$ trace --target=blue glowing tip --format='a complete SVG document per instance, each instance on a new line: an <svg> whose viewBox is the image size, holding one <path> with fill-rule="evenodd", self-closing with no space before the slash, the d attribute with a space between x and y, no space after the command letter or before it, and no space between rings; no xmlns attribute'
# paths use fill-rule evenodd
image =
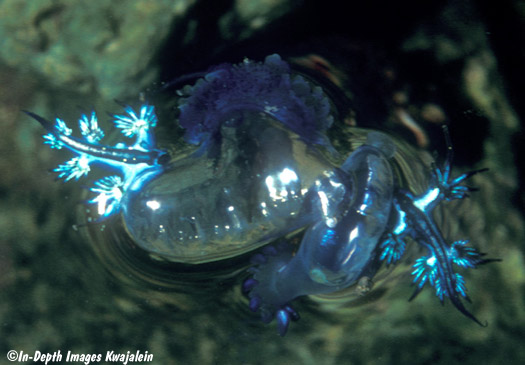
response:
<svg viewBox="0 0 525 365"><path fill-rule="evenodd" d="M90 170L90 158L86 155L82 154L78 157L75 157L65 163L60 165L52 171L59 173L58 174L58 178L63 178L66 182L72 179L78 180L79 178L88 174Z"/></svg>
<svg viewBox="0 0 525 365"><path fill-rule="evenodd" d="M412 271L412 275L414 275L413 283L417 285L418 289L422 289L427 282L429 282L431 286L435 286L437 274L436 262L437 260L435 256L428 257L424 256L419 258L418 258L413 266L415 271Z"/></svg>
<svg viewBox="0 0 525 365"><path fill-rule="evenodd" d="M403 255L405 251L406 245L404 241L397 236L393 234L388 234L386 239L381 243L381 247L382 251L380 258L382 261L386 261L387 265L393 264L399 260Z"/></svg>
<svg viewBox="0 0 525 365"><path fill-rule="evenodd" d="M154 106L145 104L141 106L138 116L130 106L125 106L124 109L127 114L121 115L114 115L115 121L114 119L115 126L121 130L122 134L128 137L137 137L136 147L148 148L154 145L153 136L149 131L157 125L157 118L154 112Z"/></svg>
<svg viewBox="0 0 525 365"><path fill-rule="evenodd" d="M87 142L91 143L95 143L100 141L104 136L104 132L99 128L98 124L98 120L95 112L93 110L89 119L86 115L82 115L79 121L79 125L81 133Z"/></svg>
<svg viewBox="0 0 525 365"><path fill-rule="evenodd" d="M90 203L97 204L98 208L97 210L99 215L106 217L118 211L123 194L124 182L119 176L108 176L110 177L105 177L95 182L93 187L89 190L98 194L94 199L90 200Z"/></svg>
<svg viewBox="0 0 525 365"><path fill-rule="evenodd" d="M466 246L469 241L467 240L460 240L454 242L450 248L448 254L450 258L457 266L465 268L474 268L485 261L482 258L482 254L477 250L475 248Z"/></svg>
<svg viewBox="0 0 525 365"><path fill-rule="evenodd" d="M278 332L280 336L284 336L286 333L288 329L290 321L290 313L285 309L281 309L277 311L276 316L277 326Z"/></svg>

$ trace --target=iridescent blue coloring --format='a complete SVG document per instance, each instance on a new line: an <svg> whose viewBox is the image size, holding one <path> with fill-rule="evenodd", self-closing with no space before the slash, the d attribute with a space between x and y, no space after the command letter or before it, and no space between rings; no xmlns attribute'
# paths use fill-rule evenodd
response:
<svg viewBox="0 0 525 365"><path fill-rule="evenodd" d="M442 170L433 163L430 187L422 194L416 197L410 192L400 189L396 190L393 201L393 222L386 235L386 239L381 244L382 251L381 258L388 264L396 262L402 255L406 245L404 238L409 237L428 250L428 256L423 256L416 260L412 274L414 276L413 283L417 286L411 300L420 292L427 283L434 288L439 299L443 302L445 297L449 298L453 304L459 311L479 324L482 325L464 306L461 300L461 296L469 301L463 276L453 270L453 264L463 268L474 268L480 265L494 260L481 259L483 255L473 248L465 246L468 241L457 241L449 245L445 240L433 217L433 211L441 202L466 198L471 189L460 184L473 175L484 170L480 170L469 172L451 180L450 174L451 170L452 150L447 129L444 128L448 151L447 159Z"/></svg>
<svg viewBox="0 0 525 365"><path fill-rule="evenodd" d="M104 132L99 128L96 113L92 112L90 116L82 115L79 120L79 126L82 138L72 137L72 131L62 119L57 117L54 124L41 117L29 112L25 112L42 124L49 133L43 136L46 144L55 149L67 148L77 156L54 169L58 176L66 181L75 180L87 175L91 170L91 165L100 164L118 171L121 175L106 177L96 181L90 190L98 195L89 201L98 205L98 213L103 219L119 211L121 199L126 192L141 189L144 183L161 173L163 169L158 160L164 153L155 147L154 137L150 129L156 125L157 120L152 106L146 104L141 107L138 116L130 106L125 107L126 115L114 115L116 127L122 129L122 133L128 137L135 137L135 142L131 144L119 143L114 146L103 145L98 142L104 137Z"/></svg>
<svg viewBox="0 0 525 365"><path fill-rule="evenodd" d="M354 285L363 277L373 277L378 268L374 264L377 258L389 266L400 260L406 249L405 237L410 237L427 249L428 255L416 260L413 272L417 295L428 282L441 301L447 296L462 313L479 323L463 306L460 297L467 298L464 278L451 267L473 268L486 262L478 251L459 240L448 246L432 217L432 212L441 202L464 198L469 190L462 183L474 173L465 174L450 181L450 162L446 163L442 171L434 166L430 187L418 197L400 188L392 160L397 148L391 138L382 133L370 132L367 141L350 154L340 167L329 162L328 156L336 153L325 133L333 121L330 101L321 88L291 71L289 65L274 54L259 63L247 60L237 65L225 64L215 67L193 85L181 89L179 125L186 129L185 141L196 147L185 156L171 156L156 147L153 129L158 122L153 106L144 103L137 112L129 106L124 107L125 115L114 115L114 124L126 138L135 138L131 144L101 145L105 133L99 128L96 114L82 115L79 122L82 138L74 137L64 121L58 118L52 123L32 113L28 113L46 128L45 143L56 149L67 148L76 156L54 170L66 181L79 179L90 173L92 165L100 164L115 170L116 174L99 179L90 190L97 195L89 201L97 206L101 219L121 213L126 230L139 247L168 261L197 264L221 260L265 247L252 258L251 276L242 286L251 310L260 312L265 323L276 318L279 333L284 336L291 321L300 317L290 304L297 297L338 291ZM298 249L288 244L266 245L298 230L305 231Z"/></svg>

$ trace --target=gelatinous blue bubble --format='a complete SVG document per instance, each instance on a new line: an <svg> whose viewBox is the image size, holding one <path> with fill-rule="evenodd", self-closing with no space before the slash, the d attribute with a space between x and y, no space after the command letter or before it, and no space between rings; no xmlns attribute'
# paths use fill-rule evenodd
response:
<svg viewBox="0 0 525 365"><path fill-rule="evenodd" d="M328 293L343 289L353 284L361 278L367 265L371 260L377 244L387 226L391 208L394 188L393 172L388 160L393 150L393 143L385 136L381 136L384 149L368 144L362 146L352 153L342 166L315 182L311 202L321 213L320 219L307 229L297 253L293 255L289 252L279 253L256 271L254 277L257 283L250 292L250 297L261 304L257 308L261 307L262 313L277 311L277 321L289 320L287 316L279 315L279 311L286 307L290 301L301 295ZM280 323L279 328L287 329L287 323ZM378 136L373 132L372 137Z"/></svg>
<svg viewBox="0 0 525 365"><path fill-rule="evenodd" d="M219 137L210 139L207 143L207 154L199 151L165 166L163 174L145 185L138 191L126 194L122 202L122 212L127 228L139 245L148 250L176 261L194 263L207 262L226 258L252 250L318 220L320 213L312 208L308 201L317 180L332 173L333 167L320 153L270 116L252 111L233 111L217 133Z"/></svg>
<svg viewBox="0 0 525 365"><path fill-rule="evenodd" d="M447 296L463 314L480 323L462 304L461 298L467 299L465 280L453 267L472 268L490 261L463 240L447 243L432 216L433 210L443 202L466 197L469 189L461 184L477 171L450 179L450 156L442 169L433 167L430 185L419 195L402 189L401 177L395 173L394 157L398 152L392 139L384 133L370 132L365 143L349 154L340 166L333 163L336 152L325 134L333 121L330 101L319 87L291 72L289 65L276 55L270 55L261 63L246 60L238 65L225 64L215 67L196 83L181 90L179 123L186 130L185 141L197 146L186 156L171 156L156 146L153 130L158 123L153 105L145 104L136 111L128 105L124 107L125 114L113 116L115 125L133 143L118 143L114 146L100 144L105 134L99 127L96 114L82 115L79 121L80 137L76 137L64 121L58 118L52 123L32 113L27 112L46 128L45 143L56 149L67 148L76 156L54 170L64 181L77 180L89 174L93 166L102 165L116 172L95 181L91 190L101 220L120 213L126 230L137 245L147 252L174 262L197 264L227 259L266 246L252 257L251 277L244 282L243 291L250 298L249 308L260 313L266 323L276 317L279 333L284 336L291 321L300 318L290 304L298 296L335 292L356 284L360 279L373 277L381 261L388 265L397 263L405 253L407 236L426 249L426 254L414 262L415 297L427 283L434 288L439 299L443 301ZM287 244L267 245L299 230L305 230L299 247Z"/></svg>

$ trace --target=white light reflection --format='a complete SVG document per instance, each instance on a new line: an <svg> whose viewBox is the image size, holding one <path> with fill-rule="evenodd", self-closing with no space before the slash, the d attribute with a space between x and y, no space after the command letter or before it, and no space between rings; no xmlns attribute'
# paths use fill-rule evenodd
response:
<svg viewBox="0 0 525 365"><path fill-rule="evenodd" d="M285 185L288 184L293 181L297 181L298 179L297 174L292 170L288 168L286 168L279 174L279 178Z"/></svg>
<svg viewBox="0 0 525 365"><path fill-rule="evenodd" d="M359 227L356 227L350 232L348 244L352 246L352 250L349 252L347 256L344 260L342 264L344 265L348 264L347 263L350 259L355 251L357 247L357 245L351 243L358 237L359 233Z"/></svg>
<svg viewBox="0 0 525 365"><path fill-rule="evenodd" d="M284 168L281 172L277 174L277 178L270 175L266 177L265 182L269 192L270 197L274 200L284 200L288 197L289 193L287 189L287 185L298 180L297 174L292 170L288 168ZM293 190L292 195L296 193Z"/></svg>
<svg viewBox="0 0 525 365"><path fill-rule="evenodd" d="M104 215L104 214L106 211L106 205L108 198L106 194L105 193L101 193L98 198L97 210L99 215Z"/></svg>
<svg viewBox="0 0 525 365"><path fill-rule="evenodd" d="M427 259L426 264L431 267L433 267L436 263L436 258L435 256L431 256L431 257Z"/></svg>
<svg viewBox="0 0 525 365"><path fill-rule="evenodd" d="M419 209L422 211L426 212L427 207L434 201L436 200L439 195L441 189L437 188L433 188L435 189L430 190L424 195L420 198L414 201L414 205Z"/></svg>
<svg viewBox="0 0 525 365"><path fill-rule="evenodd" d="M277 190L274 185L274 180L272 176L268 176L265 180L265 182L269 191L269 194L272 199L278 199L277 192Z"/></svg>
<svg viewBox="0 0 525 365"><path fill-rule="evenodd" d="M268 216L268 211L266 209L267 206L265 202L261 202L260 205L262 209L261 210L262 214L266 217Z"/></svg>
<svg viewBox="0 0 525 365"><path fill-rule="evenodd" d="M151 200L146 202L146 206L147 206L152 210L158 210L161 206L160 202L159 202L155 200Z"/></svg>
<svg viewBox="0 0 525 365"><path fill-rule="evenodd" d="M320 199L321 203L321 205L324 216L327 216L328 214L328 197L327 197L325 192L323 191L318 191L318 195Z"/></svg>

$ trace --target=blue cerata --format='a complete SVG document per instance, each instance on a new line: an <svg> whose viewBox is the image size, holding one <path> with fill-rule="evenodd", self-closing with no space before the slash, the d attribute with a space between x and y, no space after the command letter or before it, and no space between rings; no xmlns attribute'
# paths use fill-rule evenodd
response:
<svg viewBox="0 0 525 365"><path fill-rule="evenodd" d="M356 284L363 277L374 277L378 261L390 266L400 260L409 241L424 247L425 254L413 263L414 298L428 283L442 302L447 297L462 314L481 324L463 305L462 300L468 298L464 278L456 268L474 268L489 261L464 239L447 243L433 217L433 210L443 202L465 198L470 189L463 184L475 171L455 177L451 176L452 149L448 141L448 158L442 167L432 165L429 183L424 193L417 195L403 188L392 164L397 146L387 134L371 131L364 143L349 154L342 164L335 164L329 156L337 154L326 134L333 122L330 100L321 89L303 76L291 72L290 66L277 55L270 55L262 62L245 61L239 64L223 64L212 69L194 84L181 90L179 125L185 129L184 141L196 147L186 156L174 156L156 145L154 129L158 122L153 105L145 103L136 109L125 105L123 115L113 115L114 123L128 141L110 145L101 143L105 134L99 126L95 112L79 117L79 137L59 117L52 122L29 112L47 131L43 142L56 149L69 149L75 157L53 170L65 181L79 180L98 165L114 172L92 183L90 203L95 204L100 220L119 214L129 234L142 249L175 262L198 264L231 257L263 248L252 256L250 275L241 285L252 311L259 312L266 323L276 318L279 333L284 336L291 320L300 318L290 304L300 296L337 292ZM304 233L299 245L282 243L269 245L296 231Z"/></svg>

